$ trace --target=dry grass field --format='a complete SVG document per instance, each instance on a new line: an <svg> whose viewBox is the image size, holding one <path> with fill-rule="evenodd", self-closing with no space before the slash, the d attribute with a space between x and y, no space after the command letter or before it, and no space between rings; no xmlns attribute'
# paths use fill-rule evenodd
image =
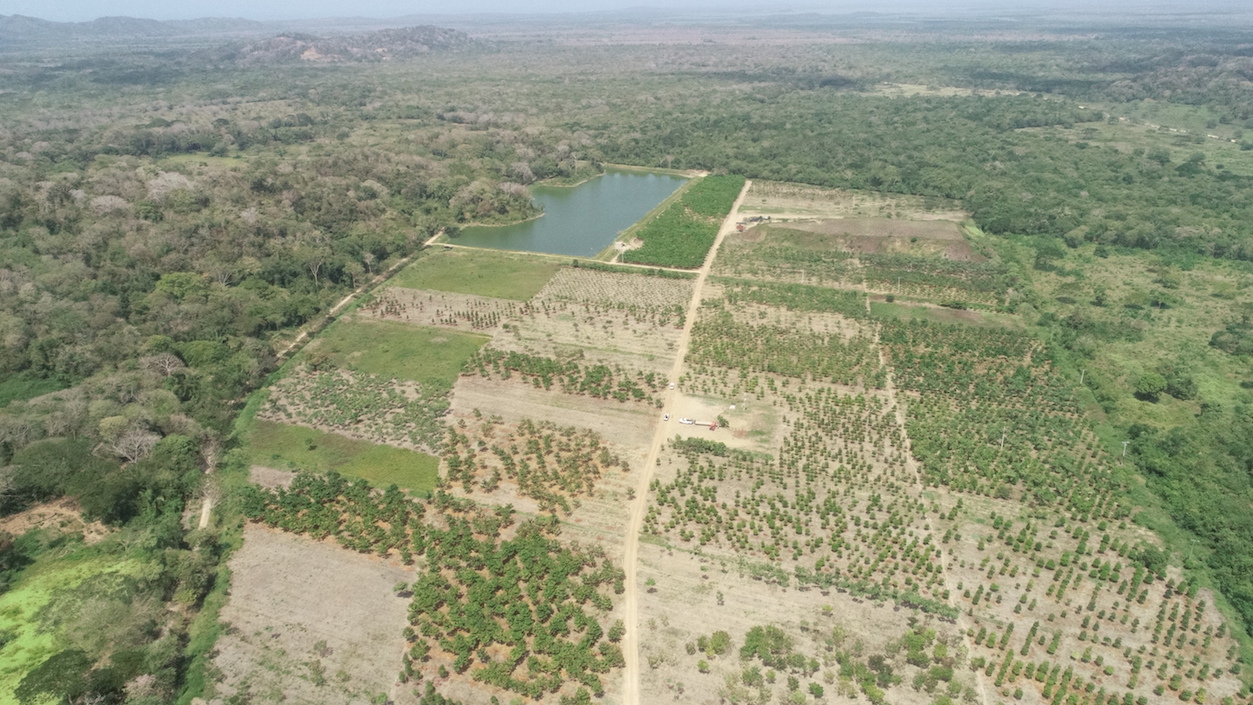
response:
<svg viewBox="0 0 1253 705"><path fill-rule="evenodd" d="M741 217L769 216L773 219L872 218L895 218L910 221L943 220L961 222L969 216L955 202L940 198L932 198L843 189L831 189L802 184L762 181L755 181L740 210Z"/></svg>
<svg viewBox="0 0 1253 705"><path fill-rule="evenodd" d="M230 601L222 611L223 635L219 638L213 668L222 676L212 703L245 702L280 702L336 705L379 702L378 696L393 697L400 667L407 601L392 592L395 584L413 580L413 570L345 550L340 546L261 528L247 528L243 547L231 558L232 583Z"/></svg>

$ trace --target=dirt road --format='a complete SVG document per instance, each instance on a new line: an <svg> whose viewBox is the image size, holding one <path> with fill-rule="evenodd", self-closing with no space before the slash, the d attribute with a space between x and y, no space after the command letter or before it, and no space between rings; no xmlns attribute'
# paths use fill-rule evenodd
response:
<svg viewBox="0 0 1253 705"><path fill-rule="evenodd" d="M623 651L626 663L624 675L623 705L640 705L640 658L637 571L639 538L646 512L648 491L658 460L661 448L668 436L669 426L668 422L659 422L643 469L640 475L626 533L623 566L625 573L624 623L627 629L623 639ZM739 210L751 185L751 181L747 181L723 223L695 281L685 317L685 323L669 378L673 383L679 379L690 341L691 331L701 299L704 284L708 276L720 245L727 234L735 231ZM667 388L663 400L662 412L669 413L677 390Z"/></svg>

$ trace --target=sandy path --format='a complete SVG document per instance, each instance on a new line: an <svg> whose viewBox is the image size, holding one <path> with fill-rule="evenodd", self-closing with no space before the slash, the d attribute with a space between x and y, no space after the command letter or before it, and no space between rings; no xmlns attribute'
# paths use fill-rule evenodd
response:
<svg viewBox="0 0 1253 705"><path fill-rule="evenodd" d="M648 489L654 473L661 448L667 437L667 423L658 422L643 470L640 474L635 498L632 503L625 539L623 566L625 572L624 623L627 628L623 640L623 650L625 661L623 696L623 705L640 705L640 671L637 569L639 538L646 512ZM708 276L720 245L727 234L735 231L738 213L752 182L747 180L724 221L695 281L669 379L673 382L678 380L689 345L693 323L700 304L704 284ZM663 413L671 410L677 389L666 389L663 399Z"/></svg>

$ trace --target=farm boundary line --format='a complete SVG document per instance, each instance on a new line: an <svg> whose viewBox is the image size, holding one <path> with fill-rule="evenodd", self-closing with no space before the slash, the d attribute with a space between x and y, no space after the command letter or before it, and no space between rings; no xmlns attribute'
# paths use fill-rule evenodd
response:
<svg viewBox="0 0 1253 705"><path fill-rule="evenodd" d="M623 569L626 573L624 601L624 622L627 627L623 640L623 652L625 663L622 701L626 705L640 705L640 661L638 575L637 567L640 537L647 505L649 487L661 448L666 438L666 427L658 422L651 445L638 481L638 489L632 505L624 543ZM738 196L723 222L694 283L682 334L677 345L675 358L670 375L670 381L676 381L682 372L683 363L691 338L693 323L700 305L704 283L708 277L720 246L726 235L735 229L739 210L752 184L751 180L746 180ZM663 410L668 410L673 403L676 390L667 388L663 401Z"/></svg>

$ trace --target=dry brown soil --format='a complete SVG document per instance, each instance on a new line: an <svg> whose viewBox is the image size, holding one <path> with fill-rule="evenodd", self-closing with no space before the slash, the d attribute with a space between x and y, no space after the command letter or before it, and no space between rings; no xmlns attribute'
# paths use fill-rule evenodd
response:
<svg viewBox="0 0 1253 705"><path fill-rule="evenodd" d="M234 694L242 694L250 702L365 704L378 694L392 695L401 665L408 600L394 595L393 585L414 580L412 570L347 550L332 542L321 542L256 526L247 526L243 545L228 561L232 573L231 598L220 614L224 630L217 642L213 668L222 678L210 703L223 703Z"/></svg>

